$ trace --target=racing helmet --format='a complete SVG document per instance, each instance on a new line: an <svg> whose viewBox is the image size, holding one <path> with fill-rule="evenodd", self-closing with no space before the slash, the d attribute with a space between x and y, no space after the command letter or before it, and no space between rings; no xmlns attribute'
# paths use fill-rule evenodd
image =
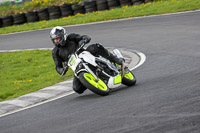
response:
<svg viewBox="0 0 200 133"><path fill-rule="evenodd" d="M57 26L53 28L50 33L50 37L54 45L58 47L63 46L64 46L64 43L62 43L66 40L67 36L66 31L63 27L59 26Z"/></svg>

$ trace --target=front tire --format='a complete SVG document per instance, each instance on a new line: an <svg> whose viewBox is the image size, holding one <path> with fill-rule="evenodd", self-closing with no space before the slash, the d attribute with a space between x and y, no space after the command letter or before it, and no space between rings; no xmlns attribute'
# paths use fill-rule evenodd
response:
<svg viewBox="0 0 200 133"><path fill-rule="evenodd" d="M122 81L123 84L128 86L132 86L136 84L136 78L134 74L129 70L128 69L129 72L124 74L124 78L123 76Z"/></svg>
<svg viewBox="0 0 200 133"><path fill-rule="evenodd" d="M110 90L104 82L100 79L98 80L100 81L95 81L95 79L92 75L91 73L85 72L81 72L79 75L79 79L83 85L93 92L99 95L104 96L108 95L110 91Z"/></svg>

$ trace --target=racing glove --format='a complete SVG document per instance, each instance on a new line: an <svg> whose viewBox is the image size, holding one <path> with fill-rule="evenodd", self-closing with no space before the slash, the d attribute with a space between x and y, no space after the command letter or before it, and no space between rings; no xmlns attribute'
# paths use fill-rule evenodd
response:
<svg viewBox="0 0 200 133"><path fill-rule="evenodd" d="M82 41L83 39L85 44L90 42L91 38L89 36L85 35L82 36Z"/></svg>
<svg viewBox="0 0 200 133"><path fill-rule="evenodd" d="M60 68L58 67L56 68L57 72L58 73L62 76L65 75L68 69L68 67L66 68Z"/></svg>
<svg viewBox="0 0 200 133"><path fill-rule="evenodd" d="M61 76L65 75L68 70L67 62L64 62L64 66L63 71L61 75Z"/></svg>
<svg viewBox="0 0 200 133"><path fill-rule="evenodd" d="M68 69L69 68L65 69L67 68L63 68L61 75L61 76L65 75Z"/></svg>
<svg viewBox="0 0 200 133"><path fill-rule="evenodd" d="M67 62L64 63L64 68L56 67L57 72L62 76L65 75L68 70Z"/></svg>

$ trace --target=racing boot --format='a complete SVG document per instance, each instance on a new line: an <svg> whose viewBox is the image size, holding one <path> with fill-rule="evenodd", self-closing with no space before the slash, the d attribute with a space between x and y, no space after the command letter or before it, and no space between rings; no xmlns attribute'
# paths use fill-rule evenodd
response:
<svg viewBox="0 0 200 133"><path fill-rule="evenodd" d="M110 52L108 50L108 56L109 54L108 58L110 61L115 63L119 65L121 65L123 64L121 63L126 61L122 58L119 58L114 55Z"/></svg>
<svg viewBox="0 0 200 133"><path fill-rule="evenodd" d="M128 74L129 72L129 70L127 66L125 66L124 69L125 74Z"/></svg>
<svg viewBox="0 0 200 133"><path fill-rule="evenodd" d="M106 49L101 45L103 44L97 43L96 44L98 50L96 50L97 54L98 52L98 55L100 55L106 58L112 62L113 62L119 65L122 65L122 61L126 61L122 58L119 58L111 53L111 52ZM93 52L94 50L94 54L95 56L95 48L93 51L93 49L89 51Z"/></svg>
<svg viewBox="0 0 200 133"><path fill-rule="evenodd" d="M110 58L112 58L109 60L117 64L118 64L118 70L120 67L121 74L121 78L123 78L125 74L124 68L124 64L125 60L123 58L119 58L115 56L111 53L108 54L110 54Z"/></svg>

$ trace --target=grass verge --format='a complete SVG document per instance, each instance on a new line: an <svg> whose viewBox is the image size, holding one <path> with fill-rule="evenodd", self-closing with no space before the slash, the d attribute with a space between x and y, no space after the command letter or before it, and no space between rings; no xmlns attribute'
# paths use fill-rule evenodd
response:
<svg viewBox="0 0 200 133"><path fill-rule="evenodd" d="M0 53L0 76L0 101L2 101L17 97L37 90L41 89L45 87L50 86L56 83L67 80L67 79L72 78L73 74L73 73L70 69L68 72L65 76L62 77L58 75L55 69L55 65L51 55L51 50L34 50L32 51L23 51L4 53Z"/></svg>
<svg viewBox="0 0 200 133"><path fill-rule="evenodd" d="M128 7L128 6L121 8L113 9L100 12L99 11L91 13L85 14L79 14L75 16L71 16L59 19L46 21L42 21L34 23L29 23L22 25L11 26L11 27L0 28L0 34L4 34L8 33L24 31L53 27L58 25L62 26L67 25L71 25L87 23L101 21L117 19L124 18L130 18L139 16L143 16L159 14L170 13L182 11L186 11L191 10L200 9L200 1L198 0L162 0L164 1L160 1L133 6Z"/></svg>

